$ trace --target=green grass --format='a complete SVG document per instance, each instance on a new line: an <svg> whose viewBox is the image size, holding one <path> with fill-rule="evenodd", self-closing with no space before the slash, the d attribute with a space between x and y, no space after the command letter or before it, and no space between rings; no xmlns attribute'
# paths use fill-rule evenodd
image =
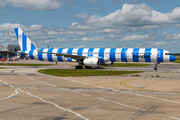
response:
<svg viewBox="0 0 180 120"><path fill-rule="evenodd" d="M180 56L176 56L177 60L173 62L177 63L180 63Z"/></svg>
<svg viewBox="0 0 180 120"><path fill-rule="evenodd" d="M119 76L125 74L132 74L137 73L141 73L144 71L118 71L102 70L84 70L68 69L45 69L43 70L39 70L38 72L51 75L63 77L67 77L72 76L72 77L81 76Z"/></svg>
<svg viewBox="0 0 180 120"><path fill-rule="evenodd" d="M99 65L99 67L138 67L149 66L151 64L145 64L131 63L114 63L113 66L107 66ZM76 66L72 66L70 67L74 67ZM83 64L83 66L84 66L84 65Z"/></svg>
<svg viewBox="0 0 180 120"><path fill-rule="evenodd" d="M9 64L4 63L0 63L0 66L45 66L56 65L54 64L30 64L16 63L7 63Z"/></svg>
<svg viewBox="0 0 180 120"><path fill-rule="evenodd" d="M113 66L105 66L108 67L138 67L149 66L151 64L145 64L131 63L114 63ZM106 67L101 65L100 65L100 67Z"/></svg>

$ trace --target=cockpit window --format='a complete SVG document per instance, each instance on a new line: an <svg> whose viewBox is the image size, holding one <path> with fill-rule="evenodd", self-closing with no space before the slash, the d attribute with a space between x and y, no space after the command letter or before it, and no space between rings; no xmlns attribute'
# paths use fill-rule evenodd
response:
<svg viewBox="0 0 180 120"><path fill-rule="evenodd" d="M170 55L170 53L165 53L165 55Z"/></svg>

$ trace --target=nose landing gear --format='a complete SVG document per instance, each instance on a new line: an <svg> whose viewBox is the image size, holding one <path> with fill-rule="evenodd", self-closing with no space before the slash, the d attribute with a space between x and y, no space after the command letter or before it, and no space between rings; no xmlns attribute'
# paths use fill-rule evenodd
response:
<svg viewBox="0 0 180 120"><path fill-rule="evenodd" d="M154 71L155 70L157 70L158 64L159 63L155 63Z"/></svg>

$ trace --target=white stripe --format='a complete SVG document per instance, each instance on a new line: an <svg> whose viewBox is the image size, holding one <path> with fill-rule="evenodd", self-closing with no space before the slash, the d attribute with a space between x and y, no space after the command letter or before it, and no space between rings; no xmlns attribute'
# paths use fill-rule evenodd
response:
<svg viewBox="0 0 180 120"><path fill-rule="evenodd" d="M145 48L140 48L139 51L139 55L144 55L145 51ZM139 58L139 62L145 62L145 58Z"/></svg>
<svg viewBox="0 0 180 120"><path fill-rule="evenodd" d="M35 60L39 60L38 57L38 53L35 49L33 52L33 56Z"/></svg>
<svg viewBox="0 0 180 120"><path fill-rule="evenodd" d="M78 49L80 48L74 48L72 52L72 55L77 55Z"/></svg>
<svg viewBox="0 0 180 120"><path fill-rule="evenodd" d="M100 57L98 56L99 50L100 48L95 48L93 52L93 57ZM102 52L102 54L103 54L103 53Z"/></svg>
<svg viewBox="0 0 180 120"><path fill-rule="evenodd" d="M27 36L27 50L31 50L31 42L29 38Z"/></svg>
<svg viewBox="0 0 180 120"><path fill-rule="evenodd" d="M104 52L104 61L106 62L110 61L110 54L109 56L110 50L112 48L106 48Z"/></svg>
<svg viewBox="0 0 180 120"><path fill-rule="evenodd" d="M117 54L115 54L116 62L121 62L121 52L122 48L117 48L115 53Z"/></svg>
<svg viewBox="0 0 180 120"><path fill-rule="evenodd" d="M165 62L169 62L170 60L170 55L165 55L165 53L171 53L169 52L165 50L164 49L163 56L163 61Z"/></svg>
<svg viewBox="0 0 180 120"><path fill-rule="evenodd" d="M156 48L152 48L151 51L151 62L157 62L157 49Z"/></svg>
<svg viewBox="0 0 180 120"><path fill-rule="evenodd" d="M128 107L139 110L145 111L147 110L136 108L138 107L135 107L128 105L116 102L112 101L113 103L118 104L123 106Z"/></svg>
<svg viewBox="0 0 180 120"><path fill-rule="evenodd" d="M180 120L179 118L177 118L170 116L170 118L178 120Z"/></svg>
<svg viewBox="0 0 180 120"><path fill-rule="evenodd" d="M18 40L21 50L22 50L22 31L19 27L18 29ZM21 37L19 37L20 35Z"/></svg>
<svg viewBox="0 0 180 120"><path fill-rule="evenodd" d="M82 54L83 56L87 56L89 48L84 48Z"/></svg>
<svg viewBox="0 0 180 120"><path fill-rule="evenodd" d="M129 62L133 62L132 54L133 52L133 48L128 48L127 51L127 61Z"/></svg>
<svg viewBox="0 0 180 120"><path fill-rule="evenodd" d="M44 61L48 61L47 57L47 53L42 53L42 56ZM48 50L49 49L44 49L43 52L47 52Z"/></svg>
<svg viewBox="0 0 180 120"><path fill-rule="evenodd" d="M62 53L65 54L67 54L68 48L64 48L66 49L63 49ZM64 56L62 56L63 62L68 60L67 59L67 58L64 57Z"/></svg>
<svg viewBox="0 0 180 120"><path fill-rule="evenodd" d="M98 98L98 99L108 102L108 100L102 98Z"/></svg>
<svg viewBox="0 0 180 120"><path fill-rule="evenodd" d="M57 62L58 61L57 58L56 54L52 54L52 58L54 62ZM58 53L58 49L53 49L52 53Z"/></svg>

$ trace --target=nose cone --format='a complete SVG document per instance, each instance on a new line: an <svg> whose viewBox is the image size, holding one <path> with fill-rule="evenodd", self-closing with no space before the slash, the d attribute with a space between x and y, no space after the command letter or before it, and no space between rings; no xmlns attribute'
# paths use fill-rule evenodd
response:
<svg viewBox="0 0 180 120"><path fill-rule="evenodd" d="M176 57L172 55L170 55L170 62L176 61Z"/></svg>

